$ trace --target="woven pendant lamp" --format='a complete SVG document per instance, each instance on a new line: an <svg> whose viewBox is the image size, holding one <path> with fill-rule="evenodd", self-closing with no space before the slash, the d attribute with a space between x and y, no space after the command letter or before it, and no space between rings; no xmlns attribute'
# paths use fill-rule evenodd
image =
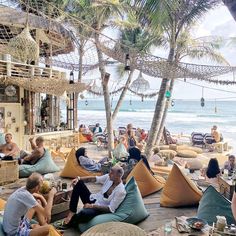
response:
<svg viewBox="0 0 236 236"><path fill-rule="evenodd" d="M142 72L140 72L138 78L132 82L131 86L130 86L133 91L134 89L134 92L138 93L147 91L150 87L150 85L148 81L143 78Z"/></svg>
<svg viewBox="0 0 236 236"><path fill-rule="evenodd" d="M26 26L20 34L10 40L8 44L8 48L9 52L13 57L22 61L23 62L27 62L37 61L37 60L39 56L39 47L31 35L29 30L28 23Z"/></svg>

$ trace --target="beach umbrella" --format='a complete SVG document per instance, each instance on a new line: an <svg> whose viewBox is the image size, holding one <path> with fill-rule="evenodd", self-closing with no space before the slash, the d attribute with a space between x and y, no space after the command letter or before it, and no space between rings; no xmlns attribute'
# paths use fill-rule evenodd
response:
<svg viewBox="0 0 236 236"><path fill-rule="evenodd" d="M149 89L150 87L150 85L148 81L143 78L142 72L140 72L138 78L132 82L131 86L130 86L133 91L137 93L143 92Z"/></svg>

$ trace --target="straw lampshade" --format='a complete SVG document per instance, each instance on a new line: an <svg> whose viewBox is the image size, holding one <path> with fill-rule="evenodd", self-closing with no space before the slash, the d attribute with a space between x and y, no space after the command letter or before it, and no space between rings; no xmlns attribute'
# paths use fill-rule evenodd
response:
<svg viewBox="0 0 236 236"><path fill-rule="evenodd" d="M131 86L130 86L132 90L133 90L137 93L143 92L149 89L150 87L150 85L148 81L143 78L142 72L140 72L138 78L132 82Z"/></svg>
<svg viewBox="0 0 236 236"><path fill-rule="evenodd" d="M39 47L38 45L33 38L30 33L28 25L26 27L20 34L13 38L9 40L8 47L9 53L14 57L17 59L21 60L23 62L27 62L27 61L31 62L32 61L36 61L39 57Z"/></svg>

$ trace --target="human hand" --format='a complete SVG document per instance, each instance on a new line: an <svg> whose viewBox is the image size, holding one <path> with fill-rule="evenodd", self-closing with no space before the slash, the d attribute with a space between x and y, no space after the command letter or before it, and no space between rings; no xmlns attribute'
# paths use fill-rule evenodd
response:
<svg viewBox="0 0 236 236"><path fill-rule="evenodd" d="M54 187L49 191L49 195L54 196L57 192L56 188Z"/></svg>
<svg viewBox="0 0 236 236"><path fill-rule="evenodd" d="M33 141L34 137L30 137L29 140L31 143Z"/></svg>
<svg viewBox="0 0 236 236"><path fill-rule="evenodd" d="M76 177L78 178L73 179L71 183L71 187L73 187L77 184L80 179L80 177Z"/></svg>
<svg viewBox="0 0 236 236"><path fill-rule="evenodd" d="M48 212L46 215L46 222L49 224L51 220L51 212Z"/></svg>
<svg viewBox="0 0 236 236"><path fill-rule="evenodd" d="M83 208L94 208L94 204L91 204L88 203L84 204Z"/></svg>

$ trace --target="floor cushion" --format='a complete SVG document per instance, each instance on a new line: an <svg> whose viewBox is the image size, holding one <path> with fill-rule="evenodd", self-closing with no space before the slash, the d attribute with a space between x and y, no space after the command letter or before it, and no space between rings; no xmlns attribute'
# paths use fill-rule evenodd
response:
<svg viewBox="0 0 236 236"><path fill-rule="evenodd" d="M163 145L159 146L159 149L162 150L169 150L169 145Z"/></svg>
<svg viewBox="0 0 236 236"><path fill-rule="evenodd" d="M5 200L1 199L0 200L0 211L4 210L4 209L6 202Z"/></svg>
<svg viewBox="0 0 236 236"><path fill-rule="evenodd" d="M88 139L81 133L83 132L79 132L79 142L82 143L87 143L88 141Z"/></svg>
<svg viewBox="0 0 236 236"><path fill-rule="evenodd" d="M197 152L191 150L183 149L184 150L179 150L178 149L177 154L179 157L188 158L196 158L197 156Z"/></svg>
<svg viewBox="0 0 236 236"><path fill-rule="evenodd" d="M66 162L64 168L60 174L61 177L74 178L78 176L82 177L85 176L97 176L102 174L99 172L94 172L88 171L79 165L78 161L77 161L75 153L76 153L75 149L73 148L69 154L68 154Z"/></svg>
<svg viewBox="0 0 236 236"><path fill-rule="evenodd" d="M219 193L213 186L209 186L205 191L200 201L197 213L198 218L200 218L206 220L211 226L215 221L216 223L216 215L225 216L227 220L227 224L235 224L235 221L232 213L231 206L231 202Z"/></svg>
<svg viewBox="0 0 236 236"><path fill-rule="evenodd" d="M149 170L147 168L143 161L142 160L138 162L130 173L127 178L127 181L133 177L134 177L141 193L142 197L144 197L148 195L158 191L162 189L165 183L165 179L163 177L159 176L153 176Z"/></svg>
<svg viewBox="0 0 236 236"><path fill-rule="evenodd" d="M177 152L173 150L160 150L158 153L158 155L162 156L160 157L165 157L169 159L173 159L177 154Z"/></svg>
<svg viewBox="0 0 236 236"><path fill-rule="evenodd" d="M184 174L176 164L174 164L171 172L169 175L165 185L162 191L162 192L160 200L160 205L164 207L173 207L190 206L197 205L201 199L202 193L192 181L186 176Z"/></svg>
<svg viewBox="0 0 236 236"><path fill-rule="evenodd" d="M101 235L108 236L133 236L147 236L146 232L142 229L135 225L130 224L121 222L108 222L106 223L105 223L94 226L82 234L81 236L97 236Z"/></svg>
<svg viewBox="0 0 236 236"><path fill-rule="evenodd" d="M169 147L170 150L178 151L177 150L178 147L177 144L170 144Z"/></svg>
<svg viewBox="0 0 236 236"><path fill-rule="evenodd" d="M187 150L191 150L197 153L198 154L202 154L203 152L204 151L200 148L196 147L188 147Z"/></svg>
<svg viewBox="0 0 236 236"><path fill-rule="evenodd" d="M27 165L23 164L19 166L19 177L21 178L25 177L29 177L33 172L37 172L41 174L53 173L59 171L60 169L54 162L51 157L49 150L46 150L44 155L36 164L32 165Z"/></svg>
<svg viewBox="0 0 236 236"><path fill-rule="evenodd" d="M0 236L6 236L5 232L4 234L2 223L3 221L3 217L1 214L0 217Z"/></svg>
<svg viewBox="0 0 236 236"><path fill-rule="evenodd" d="M191 159L191 160L187 158L188 159L184 158L186 161L186 168L190 169L191 170L199 170L203 168L203 165L200 160L196 159Z"/></svg>
<svg viewBox="0 0 236 236"><path fill-rule="evenodd" d="M111 213L99 215L95 217L87 223L81 224L79 224L79 229L83 232L92 227L95 225L107 222L124 222L134 224L136 224L148 217L148 213L145 207L142 199L141 194L137 186L135 179L132 177L128 182L125 187L127 194L124 200L118 208L115 213Z"/></svg>

